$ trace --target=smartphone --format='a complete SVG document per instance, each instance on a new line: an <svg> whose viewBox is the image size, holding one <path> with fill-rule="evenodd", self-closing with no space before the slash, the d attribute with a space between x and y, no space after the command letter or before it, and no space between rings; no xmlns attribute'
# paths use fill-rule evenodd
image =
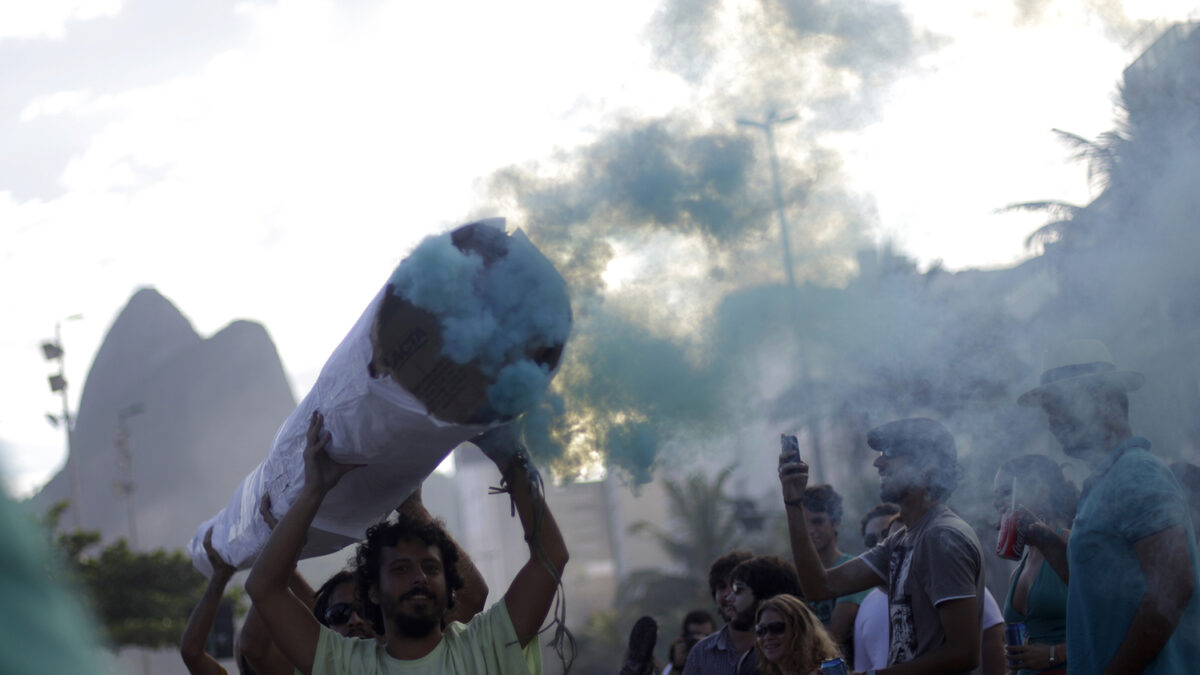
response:
<svg viewBox="0 0 1200 675"><path fill-rule="evenodd" d="M787 434L781 434L780 438L781 442L781 464L797 462L801 461L798 440L795 435Z"/></svg>

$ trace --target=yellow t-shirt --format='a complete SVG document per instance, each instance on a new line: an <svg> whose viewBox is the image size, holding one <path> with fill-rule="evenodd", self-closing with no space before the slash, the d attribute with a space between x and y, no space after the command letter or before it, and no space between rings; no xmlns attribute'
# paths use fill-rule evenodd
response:
<svg viewBox="0 0 1200 675"><path fill-rule="evenodd" d="M522 649L519 643L505 604L502 598L490 608L476 616L467 624L453 622L444 631L442 640L429 654L415 660L400 660L387 655L385 646L376 641L343 637L326 627L321 627L311 675L437 675L450 674L541 675L541 659L539 643L536 636Z"/></svg>

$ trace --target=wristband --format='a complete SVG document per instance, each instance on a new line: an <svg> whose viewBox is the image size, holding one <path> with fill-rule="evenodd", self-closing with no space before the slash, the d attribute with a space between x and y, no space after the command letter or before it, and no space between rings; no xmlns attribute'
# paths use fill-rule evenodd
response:
<svg viewBox="0 0 1200 675"><path fill-rule="evenodd" d="M803 498L799 498L797 499L784 499L784 503L786 506L801 507L803 506Z"/></svg>

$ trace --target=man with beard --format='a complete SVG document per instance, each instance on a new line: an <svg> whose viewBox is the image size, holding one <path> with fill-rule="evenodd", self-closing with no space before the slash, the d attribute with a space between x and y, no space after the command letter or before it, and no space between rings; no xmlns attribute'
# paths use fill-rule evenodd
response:
<svg viewBox="0 0 1200 675"><path fill-rule="evenodd" d="M737 631L753 632L757 611L762 602L777 595L784 594L801 597L801 589L795 570L791 563L776 555L767 554L754 557L739 564L730 574L733 612L728 625ZM734 675L756 674L760 672L755 651L752 649L740 655L733 671Z"/></svg>
<svg viewBox="0 0 1200 675"><path fill-rule="evenodd" d="M705 637L691 649L683 669L683 675L728 675L732 673L742 655L753 650L755 638L751 629L736 629L728 623L734 615L730 574L741 563L754 557L749 551L738 549L718 557L710 566L708 577L708 585L719 615L727 623L720 630Z"/></svg>
<svg viewBox="0 0 1200 675"><path fill-rule="evenodd" d="M1132 436L1127 392L1138 389L1146 379L1139 373L1118 370L1106 346L1095 340L1075 340L1048 352L1040 385L1020 397L1020 405L1039 407L1046 413L1050 430L1068 456L1087 462L1093 473L1085 480L1067 545L1060 534L1039 521L1023 526L1058 572L1065 555L1068 585L1067 616L1067 668L1070 673L1194 673L1200 661L1200 599L1196 541L1185 497L1167 465L1151 453L1148 439Z"/></svg>
<svg viewBox="0 0 1200 675"><path fill-rule="evenodd" d="M374 525L358 549L356 579L361 595L381 609L384 642L343 637L319 624L310 612L297 611L297 601L287 590L288 577L323 499L344 474L358 467L335 463L325 451L331 440L320 414L315 412L309 427L305 452L305 483L298 497L273 531L246 581L246 588L282 652L303 673L541 673L541 662L537 634L554 600L568 556L564 540L543 497L536 476L510 427L495 429L473 440L501 469L503 482L519 515L530 550L530 559L515 577L503 600L467 623L442 624L462 580L457 571L458 551L439 524L401 515L397 521Z"/></svg>
<svg viewBox="0 0 1200 675"><path fill-rule="evenodd" d="M366 604L359 599L355 577L352 571L344 570L337 572L314 591L298 570L293 569L288 590L306 606L311 606L313 615L319 623L346 637L381 640L382 620L377 606ZM292 675L296 670L276 646L255 607L251 605L241 629L235 638L234 654L241 675ZM445 618L447 624L457 620L464 623L483 609L488 592L487 584L468 556L462 552L457 570L464 580L464 587L455 594L455 602ZM434 516L425 508L422 498L422 488L418 487L396 510L399 514L413 518L434 521ZM269 493L264 492L259 505L259 513L272 531L279 522L272 513ZM214 570L219 567L214 561Z"/></svg>
<svg viewBox="0 0 1200 675"><path fill-rule="evenodd" d="M840 597L882 585L888 593L890 631L888 668L869 672L889 675L970 673L980 664L980 630L984 588L983 555L974 531L944 504L957 486L960 471L954 439L944 426L928 418L909 418L885 424L868 431L867 444L881 454L874 463L879 472L881 500L900 505L900 514L888 538L856 559L826 570L808 533L803 500L808 481L808 466L791 455L781 454L779 472L793 555L805 597L810 601Z"/></svg>

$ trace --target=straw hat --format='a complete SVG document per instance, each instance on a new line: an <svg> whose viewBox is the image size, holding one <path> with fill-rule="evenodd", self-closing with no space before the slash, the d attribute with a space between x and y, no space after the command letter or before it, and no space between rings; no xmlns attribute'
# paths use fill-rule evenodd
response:
<svg viewBox="0 0 1200 675"><path fill-rule="evenodd" d="M1039 406L1047 395L1058 393L1066 389L1082 386L1105 385L1113 386L1125 391L1134 391L1145 383L1145 375L1136 372L1118 370L1108 349L1101 341L1090 339L1080 339L1062 344L1047 351L1043 360L1043 371L1039 385L1018 397L1018 404L1024 406Z"/></svg>

